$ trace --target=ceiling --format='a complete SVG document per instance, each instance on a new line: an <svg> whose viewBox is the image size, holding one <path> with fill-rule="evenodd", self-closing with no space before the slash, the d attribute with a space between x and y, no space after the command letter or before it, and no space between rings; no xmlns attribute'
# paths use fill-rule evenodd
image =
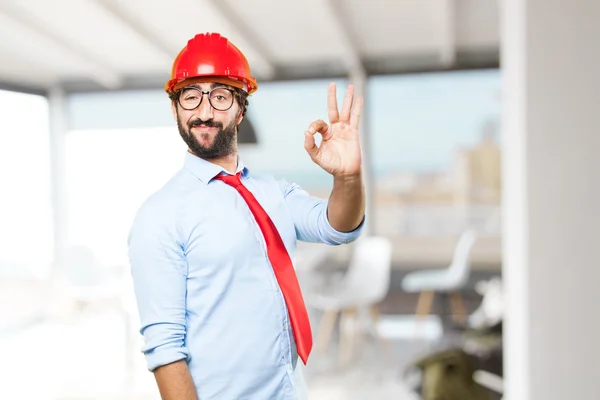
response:
<svg viewBox="0 0 600 400"><path fill-rule="evenodd" d="M0 0L0 88L40 93L58 85L68 91L112 90L138 88L161 88L168 77L173 59L192 36L204 32L218 32L227 37L246 54L255 75L259 81L345 76L351 73L381 74L453 69L497 67L499 62L499 15L498 0L155 0Z"/></svg>

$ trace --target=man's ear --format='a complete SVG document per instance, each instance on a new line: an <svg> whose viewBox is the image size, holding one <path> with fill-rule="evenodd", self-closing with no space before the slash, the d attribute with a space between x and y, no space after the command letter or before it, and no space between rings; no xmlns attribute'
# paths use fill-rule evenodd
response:
<svg viewBox="0 0 600 400"><path fill-rule="evenodd" d="M171 105L172 113L175 120L177 123L178 118L177 113L177 109L176 102L173 100L172 99Z"/></svg>
<svg viewBox="0 0 600 400"><path fill-rule="evenodd" d="M243 114L244 113L240 110L237 120L237 125L239 126L241 123L244 117Z"/></svg>

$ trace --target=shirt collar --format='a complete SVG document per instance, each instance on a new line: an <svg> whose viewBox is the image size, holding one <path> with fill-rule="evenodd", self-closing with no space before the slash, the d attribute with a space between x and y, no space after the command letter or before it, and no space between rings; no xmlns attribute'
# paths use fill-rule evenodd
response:
<svg viewBox="0 0 600 400"><path fill-rule="evenodd" d="M223 172L228 173L222 167L218 165L205 160L187 151L185 156L184 167L188 170L202 182L206 185L217 175ZM235 172L236 173L241 171L244 177L248 174L248 170L244 165L242 160L238 157L237 168Z"/></svg>

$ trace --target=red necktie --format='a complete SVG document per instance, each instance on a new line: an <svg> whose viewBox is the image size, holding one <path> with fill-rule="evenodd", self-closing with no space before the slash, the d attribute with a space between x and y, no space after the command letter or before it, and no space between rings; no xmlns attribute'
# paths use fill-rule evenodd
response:
<svg viewBox="0 0 600 400"><path fill-rule="evenodd" d="M287 306L299 356L306 366L307 359L312 347L312 333L306 308L293 265L282 239L278 232L276 227L266 212L258 202L254 196L242 183L239 172L235 175L218 175L214 178L222 181L236 189L245 200L261 230L267 246L267 254L284 297Z"/></svg>

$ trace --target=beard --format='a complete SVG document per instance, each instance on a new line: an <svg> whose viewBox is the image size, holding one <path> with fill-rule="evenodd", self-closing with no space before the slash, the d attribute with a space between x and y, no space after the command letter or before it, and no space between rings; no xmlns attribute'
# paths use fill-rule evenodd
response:
<svg viewBox="0 0 600 400"><path fill-rule="evenodd" d="M177 122L180 135L190 150L197 156L204 159L213 159L228 156L234 153L236 149L237 135L237 126L234 119L227 127L223 127L222 123L212 120L203 121L196 119L190 120L185 127L180 118L179 119L179 112ZM208 146L202 145L191 131L192 128L201 125L208 127L216 127L220 129L215 136L212 145ZM203 138L210 135L206 133L200 134Z"/></svg>

